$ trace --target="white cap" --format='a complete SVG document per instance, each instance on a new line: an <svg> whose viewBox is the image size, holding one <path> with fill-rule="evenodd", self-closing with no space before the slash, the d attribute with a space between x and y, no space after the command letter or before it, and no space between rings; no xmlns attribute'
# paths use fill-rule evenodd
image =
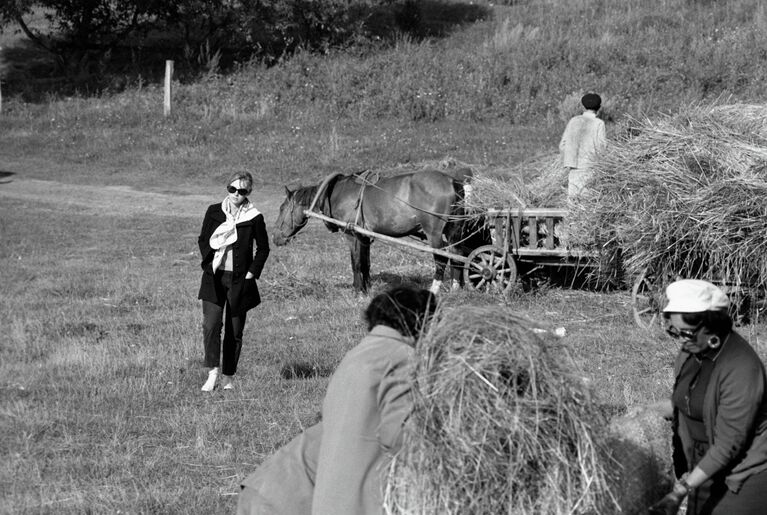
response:
<svg viewBox="0 0 767 515"><path fill-rule="evenodd" d="M708 311L727 310L729 304L729 300L726 294L718 287L706 281L693 279L684 279L673 282L666 288L666 296L668 303L662 312L683 313L694 313Z"/></svg>

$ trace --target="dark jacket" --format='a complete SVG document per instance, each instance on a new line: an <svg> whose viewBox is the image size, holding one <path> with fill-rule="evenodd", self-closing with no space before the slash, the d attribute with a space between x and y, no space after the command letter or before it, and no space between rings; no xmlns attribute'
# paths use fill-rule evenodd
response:
<svg viewBox="0 0 767 515"><path fill-rule="evenodd" d="M233 282L228 297L233 314L240 314L257 306L261 301L256 281L260 276L270 251L263 213L250 220L237 224L237 241L232 245L233 257ZM220 203L210 205L206 211L198 241L202 259L201 264L203 271L198 299L213 302L222 307L227 299L226 290L215 277L212 268L212 263L215 252L210 246L210 237L217 227L227 220ZM248 280L244 279L249 270L255 277ZM255 257L253 250L254 241L256 245Z"/></svg>
<svg viewBox="0 0 767 515"><path fill-rule="evenodd" d="M732 332L725 341L716 361L704 397L704 411L703 420L710 448L697 465L709 475L723 472L726 476L725 482L730 490L737 493L745 480L750 476L767 469L767 397L765 371L760 358L749 344L738 333ZM683 418L674 412L675 437L675 461L678 467L677 474L683 472L678 465L690 465L693 449L693 444ZM674 369L677 382L683 363L692 356L682 350L676 360Z"/></svg>

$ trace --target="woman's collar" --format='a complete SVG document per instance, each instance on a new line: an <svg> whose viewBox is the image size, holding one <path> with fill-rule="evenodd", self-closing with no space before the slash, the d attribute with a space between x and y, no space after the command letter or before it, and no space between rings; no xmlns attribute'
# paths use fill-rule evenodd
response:
<svg viewBox="0 0 767 515"><path fill-rule="evenodd" d="M375 326L370 330L369 334L376 336L390 338L402 341L409 345L413 346L415 342L414 338L405 336L395 329L388 326L380 324Z"/></svg>

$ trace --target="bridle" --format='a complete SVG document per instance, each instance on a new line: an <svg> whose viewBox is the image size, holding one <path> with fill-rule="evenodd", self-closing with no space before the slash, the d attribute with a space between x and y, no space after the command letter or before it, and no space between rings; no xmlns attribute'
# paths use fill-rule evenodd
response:
<svg viewBox="0 0 767 515"><path fill-rule="evenodd" d="M290 236L294 235L305 226L306 226L309 221L309 217L304 214L303 209L299 212L303 217L303 221L295 224L296 201L294 195L291 195L287 207L289 211L291 220L291 232Z"/></svg>

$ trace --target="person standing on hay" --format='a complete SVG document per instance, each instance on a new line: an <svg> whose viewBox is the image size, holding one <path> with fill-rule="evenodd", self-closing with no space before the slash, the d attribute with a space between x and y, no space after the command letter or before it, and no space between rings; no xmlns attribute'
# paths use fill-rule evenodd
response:
<svg viewBox="0 0 767 515"><path fill-rule="evenodd" d="M665 290L668 302L663 311L667 333L676 340L681 340L681 349L674 364L675 380L671 398L655 406L668 418L673 418L673 459L676 476L680 477L670 493L650 508L650 514L675 514L686 496L688 515L760 515L767 512L767 390L763 363L748 342L732 329L728 298L722 290L707 281L686 279L674 282Z"/></svg>
<svg viewBox="0 0 767 515"><path fill-rule="evenodd" d="M436 297L426 289L400 286L375 296L364 313L369 332L360 343L346 354L330 379L321 412L322 419L278 451L242 482L237 515L379 515L384 512L383 489L387 460L398 451L402 444L402 428L413 407L411 391L415 343L436 308Z"/></svg>
<svg viewBox="0 0 767 515"><path fill-rule="evenodd" d="M223 390L233 389L233 377L236 372L241 350L243 333L247 311L257 306L261 300L256 281L260 276L270 251L264 218L247 197L252 191L253 179L249 172L236 172L227 181L227 195L222 202L210 205L206 211L198 241L202 259L201 266L203 270L198 298L202 300L203 320L203 340L208 377L201 390L208 393L214 389L221 371ZM223 347L221 339L222 326L224 330ZM254 242L256 249L254 257Z"/></svg>
<svg viewBox="0 0 767 515"><path fill-rule="evenodd" d="M605 148L607 143L605 125L603 121L596 117L601 106L601 97L591 92L582 97L581 102L585 110L583 114L571 118L567 124L561 139L559 147L564 167L568 170L568 197L573 198L581 193L592 174L591 167L597 153Z"/></svg>

